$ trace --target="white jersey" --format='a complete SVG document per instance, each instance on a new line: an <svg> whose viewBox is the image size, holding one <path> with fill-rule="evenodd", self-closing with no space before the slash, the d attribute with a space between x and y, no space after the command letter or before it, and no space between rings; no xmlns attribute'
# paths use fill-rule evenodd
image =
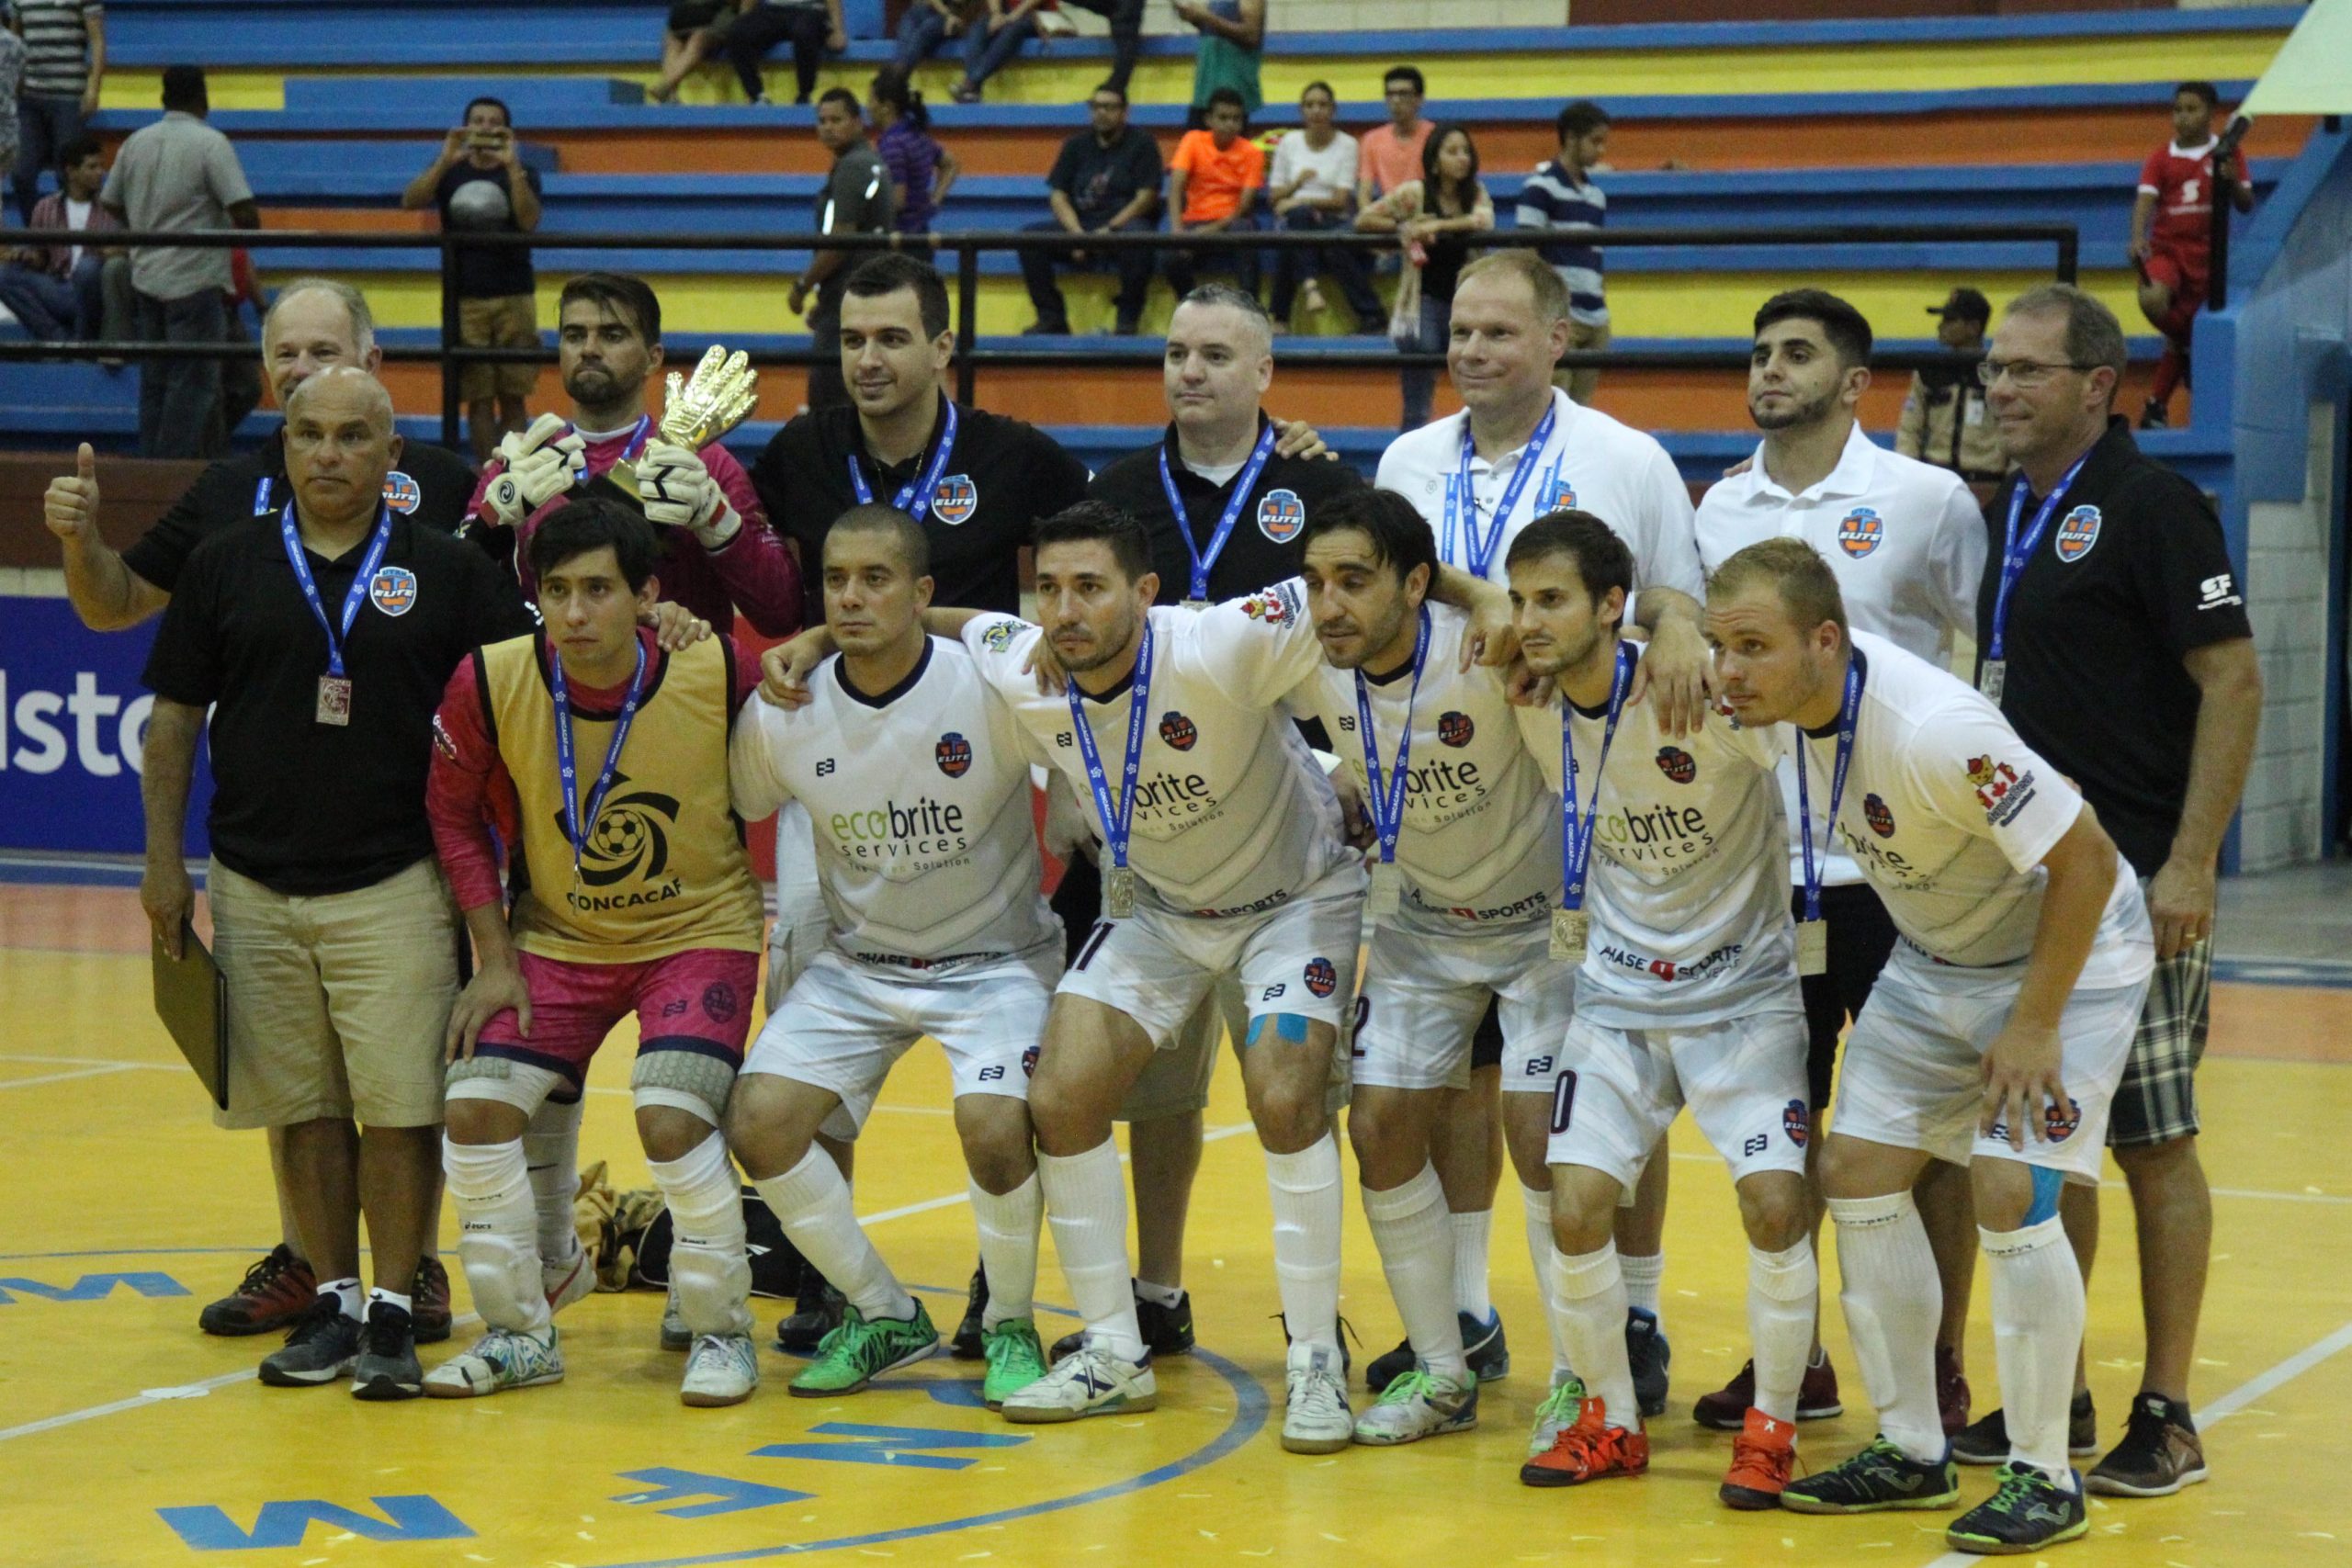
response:
<svg viewBox="0 0 2352 1568"><path fill-rule="evenodd" d="M1670 457L1657 439L1553 390L1554 428L1540 451L1522 447L1494 461L1473 456L1467 518L1458 492L1466 410L1397 437L1382 456L1375 484L1410 499L1437 536L1440 559L1464 570L1473 570L1473 525L1481 543L1493 525L1495 512L1523 465L1534 465L1485 565L1484 576L1498 584L1508 582L1505 563L1511 540L1533 520L1555 510L1579 509L1599 516L1626 543L1634 558L1634 587L1665 586L1702 598L1703 590L1688 489Z"/></svg>
<svg viewBox="0 0 2352 1568"><path fill-rule="evenodd" d="M1964 682L1880 637L1856 631L1852 640L1865 674L1854 748L1835 834L1867 874L1900 934L1935 961L1977 969L2019 963L2028 955L2037 931L2046 875L2040 863L2081 816L2083 798L2060 773L2022 743L1997 708ZM2079 984L2093 988L2134 985L2149 975L2149 947L2124 940L2139 891L2126 866L2119 876ZM1803 745L1815 819L1826 816L1838 747L1835 727L1819 738L1781 726L1786 745Z"/></svg>
<svg viewBox="0 0 2352 1568"><path fill-rule="evenodd" d="M1272 908L1297 896L1349 859L1335 792L1280 704L1321 665L1320 647L1305 620L1304 591L1296 579L1198 612L1159 606L1148 613L1156 649L1131 828L1129 863L1146 891L1175 912L1234 916ZM1109 844L1065 694L1040 693L1023 663L1043 630L1012 616L980 615L963 633L980 671L1047 762L1066 775L1096 835ZM1111 793L1120 791L1129 718L1131 682L1101 696L1080 696Z"/></svg>
<svg viewBox="0 0 2352 1568"><path fill-rule="evenodd" d="M1008 710L993 699L973 660L953 640L931 637L914 671L894 691L870 698L850 689L837 655L811 672L809 705L788 712L759 700L746 704L729 749L730 783L736 812L749 821L791 799L805 807L814 829L820 885L831 925L833 948L854 958L924 961L1023 953L1061 935L1041 890L1042 870L1032 816L1029 752Z"/></svg>
<svg viewBox="0 0 2352 1568"><path fill-rule="evenodd" d="M1740 548L1766 538L1795 537L1813 545L1838 578L1850 626L1883 637L1924 660L1944 663L1957 637L1973 636L1977 594L1984 569L1988 542L1983 514L1968 487L1953 473L1879 447L1855 424L1832 473L1795 495L1769 479L1760 444L1747 473L1720 480L1704 494L1696 513L1697 548L1708 574ZM1826 863L1825 884L1849 885L1864 881L1862 869L1850 856L1833 852ZM1784 808L1793 829L1797 812L1793 761L1781 769ZM1801 854L1791 840L1791 881L1802 882Z"/></svg>
<svg viewBox="0 0 2352 1568"><path fill-rule="evenodd" d="M1577 1013L1602 1028L1695 1027L1748 1014L1765 1001L1794 1003L1795 946L1781 859L1784 834L1773 770L1779 750L1773 735L1745 730L1712 714L1698 734L1676 740L1660 731L1654 701L1625 706L1600 779L1596 835L1585 900L1591 931L1577 985ZM1561 714L1571 713L1583 807L1593 809L1593 765L1600 755L1606 716L1564 705L1518 710L1523 741L1556 790L1563 777Z"/></svg>
<svg viewBox="0 0 2352 1568"><path fill-rule="evenodd" d="M1365 679L1384 782L1394 763L1409 699L1412 721L1402 829L1395 854L1401 874L1399 924L1443 932L1464 932L1492 922L1542 920L1558 897L1561 882L1559 805L1522 745L1500 672L1485 667L1457 668L1470 616L1453 606L1430 604L1430 639L1417 698L1409 664L1385 680ZM1357 672L1323 665L1291 700L1294 712L1320 720L1343 767L1368 803L1372 796L1357 703Z"/></svg>

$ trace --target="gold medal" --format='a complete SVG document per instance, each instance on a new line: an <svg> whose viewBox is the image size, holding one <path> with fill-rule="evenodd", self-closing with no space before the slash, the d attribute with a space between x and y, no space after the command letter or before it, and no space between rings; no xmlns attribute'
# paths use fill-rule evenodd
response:
<svg viewBox="0 0 2352 1568"><path fill-rule="evenodd" d="M1385 923L1394 919L1401 905L1402 884L1401 870L1392 862L1375 861L1371 869L1371 880L1365 906L1365 919L1374 923Z"/></svg>
<svg viewBox="0 0 2352 1568"><path fill-rule="evenodd" d="M1582 910L1559 908L1553 911L1551 919L1550 956L1555 960L1580 963L1585 956L1589 940L1589 920Z"/></svg>
<svg viewBox="0 0 2352 1568"><path fill-rule="evenodd" d="M1104 918L1113 920L1131 919L1135 915L1136 900L1136 875L1131 868L1114 866L1104 873L1102 905Z"/></svg>
<svg viewBox="0 0 2352 1568"><path fill-rule="evenodd" d="M1801 976L1809 976L1826 974L1827 969L1826 921L1819 919L1800 919L1797 925L1797 954L1798 969Z"/></svg>
<svg viewBox="0 0 2352 1568"><path fill-rule="evenodd" d="M346 728L350 722L353 682L347 678L324 673L319 678L314 719L318 724Z"/></svg>

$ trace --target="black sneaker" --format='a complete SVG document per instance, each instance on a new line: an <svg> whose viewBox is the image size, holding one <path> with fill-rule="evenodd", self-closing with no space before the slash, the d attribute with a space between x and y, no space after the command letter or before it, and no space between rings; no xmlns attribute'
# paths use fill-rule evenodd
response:
<svg viewBox="0 0 2352 1568"><path fill-rule="evenodd" d="M2069 1492L2030 1465L2007 1464L1998 1472L1996 1495L1962 1515L1945 1530L1947 1542L1953 1550L1979 1554L2024 1554L2086 1534L2087 1519L2079 1474L2075 1474L2075 1489Z"/></svg>
<svg viewBox="0 0 2352 1568"><path fill-rule="evenodd" d="M258 1374L261 1383L280 1387L313 1386L331 1382L351 1371L359 1351L360 1323L343 1314L337 1296L321 1294L310 1312L292 1328L284 1346L262 1361Z"/></svg>
<svg viewBox="0 0 2352 1568"><path fill-rule="evenodd" d="M1457 1313L1457 1321L1468 1369L1479 1382L1494 1382L1507 1375L1510 1363L1507 1337L1498 1309L1491 1309L1484 1323L1466 1313ZM1367 1387L1375 1393L1383 1393L1393 1381L1416 1368L1419 1362L1408 1339L1367 1365Z"/></svg>
<svg viewBox="0 0 2352 1568"><path fill-rule="evenodd" d="M813 1265L803 1262L797 1284L796 1311L777 1323L776 1346L781 1352L800 1357L813 1357L824 1337L842 1324L845 1300Z"/></svg>
<svg viewBox="0 0 2352 1568"><path fill-rule="evenodd" d="M1882 1436L1841 1464L1790 1483L1781 1494L1781 1507L1794 1512L1822 1515L1855 1514L1894 1509L1923 1510L1952 1506L1960 1497L1956 1470L1949 1459L1931 1463L1916 1461Z"/></svg>
<svg viewBox="0 0 2352 1568"><path fill-rule="evenodd" d="M1172 1308L1137 1297L1136 1301L1139 1331L1145 1345L1153 1357L1188 1354L1194 1347L1194 1332L1189 1292L1183 1292ZM1079 1350L1083 1340L1083 1330L1061 1337L1051 1348L1049 1359L1057 1362Z"/></svg>
<svg viewBox="0 0 2352 1568"><path fill-rule="evenodd" d="M412 1314L384 1302L369 1303L367 1318L358 1337L358 1355L353 1370L353 1397L375 1402L414 1398L422 1395L422 1370L417 1356Z"/></svg>
<svg viewBox="0 0 2352 1568"><path fill-rule="evenodd" d="M1050 322L1040 321L1023 329L1022 335L1069 335L1071 330L1068 322Z"/></svg>
<svg viewBox="0 0 2352 1568"><path fill-rule="evenodd" d="M1627 1349L1639 1411L1645 1418L1663 1415L1668 1399L1668 1369L1670 1362L1670 1345L1657 1326L1656 1315L1644 1309L1633 1306L1628 1312L1625 1334Z"/></svg>
<svg viewBox="0 0 2352 1568"><path fill-rule="evenodd" d="M2002 1465L2009 1461L2011 1450L2003 1409L1996 1409L1955 1434L1951 1444L1951 1457L1960 1462L1975 1465ZM2098 1427L2091 1394L2086 1390L2072 1398L2069 1414L2068 1446L2070 1455L2080 1457L2098 1452Z"/></svg>
<svg viewBox="0 0 2352 1568"><path fill-rule="evenodd" d="M951 1353L956 1359L977 1360L984 1358L984 1337L983 1315L989 1298L984 1262L976 1266L968 1283L967 1309L951 1340Z"/></svg>
<svg viewBox="0 0 2352 1568"><path fill-rule="evenodd" d="M2168 1495L2207 1478L2208 1472L2200 1441L2187 1406L2156 1394L2142 1393L2134 1399L2123 1439L2086 1478L2088 1489L2102 1495L2143 1497Z"/></svg>

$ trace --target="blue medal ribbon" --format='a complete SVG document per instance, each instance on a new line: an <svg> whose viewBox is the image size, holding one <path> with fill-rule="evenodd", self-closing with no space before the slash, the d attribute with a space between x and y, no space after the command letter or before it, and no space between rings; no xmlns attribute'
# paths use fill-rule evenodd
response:
<svg viewBox="0 0 2352 1568"><path fill-rule="evenodd" d="M616 461L615 465L634 462L645 450L654 428L653 421L650 415L641 415Z"/></svg>
<svg viewBox="0 0 2352 1568"><path fill-rule="evenodd" d="M1425 604L1420 610L1412 665L1412 677L1395 761L1385 784L1367 682L1361 669L1355 671L1355 688L1368 786L1369 806L1373 813L1381 864L1393 864L1401 829L1411 741L1413 708L1431 637L1431 615Z"/></svg>
<svg viewBox="0 0 2352 1568"><path fill-rule="evenodd" d="M1129 692L1130 708L1120 794L1115 805L1111 798L1107 776L1083 706L1083 695L1075 679L1068 683L1066 694L1102 833L1115 870L1127 870L1131 823L1142 748L1148 723L1148 706L1154 653L1153 629L1148 615L1142 628Z"/></svg>
<svg viewBox="0 0 2352 1568"><path fill-rule="evenodd" d="M896 494L890 505L921 522L926 518L937 487L951 457L959 423L958 407L948 400L933 459ZM855 453L852 453L847 459L852 486L861 504L871 504L875 497Z"/></svg>
<svg viewBox="0 0 2352 1568"><path fill-rule="evenodd" d="M1865 676L1860 658L1850 654L1839 715L1828 815L1820 855L1816 857L1813 837L1813 818L1810 807L1806 739L1801 734L1796 750L1801 823L1804 921L1818 921L1821 918L1821 890L1826 861L1830 851L1854 747Z"/></svg>
<svg viewBox="0 0 2352 1568"><path fill-rule="evenodd" d="M1204 604L1209 598L1209 574L1233 531L1263 468L1275 448L1276 434L1270 422L1234 482L1232 493L1204 554L1195 544L1185 504L1172 476L1165 441L1159 454L1159 478L1178 531L1191 561L1187 603Z"/></svg>
<svg viewBox="0 0 2352 1568"><path fill-rule="evenodd" d="M282 541L300 589L326 637L329 654L328 675L338 680L346 679L344 646L387 549L391 527L390 509L379 502L379 518L364 556L343 603L339 628L330 619L310 568L296 520L296 507L290 501L280 514Z"/></svg>
<svg viewBox="0 0 2352 1568"><path fill-rule="evenodd" d="M1462 540L1466 568L1473 575L1484 578L1496 557L1509 517L1513 513L1549 439L1556 418L1557 403L1550 403L1524 448L1514 473L1482 536L1477 521L1471 466L1476 453L1467 413L1464 418L1460 462L1448 499L1444 556L1453 558L1456 513L1462 518Z"/></svg>
<svg viewBox="0 0 2352 1568"><path fill-rule="evenodd" d="M1582 908L1590 857L1596 839L1601 777L1632 681L1637 656L1628 644L1618 643L1600 750L1595 763L1596 781L1590 808L1578 811L1579 771L1573 742L1574 715L1563 692L1562 737L1564 795L1563 874L1563 909L1575 912Z"/></svg>
<svg viewBox="0 0 2352 1568"><path fill-rule="evenodd" d="M2007 518L2005 548L1991 624L1986 657L1996 661L2005 659L2005 632L2012 590L2042 539L2064 498L2092 452L2086 450L2068 469L2040 505L2022 540L2018 530L2028 486L2021 474L2011 493Z"/></svg>
<svg viewBox="0 0 2352 1568"><path fill-rule="evenodd" d="M617 716L603 766L590 794L584 820L581 813L568 684L560 655L551 648L548 653L548 671L553 704L558 769L564 807L564 824L572 850L576 883L580 880L582 845L601 814L605 800L616 776L621 755L642 697L647 659L643 638L636 638L636 663L630 684Z"/></svg>

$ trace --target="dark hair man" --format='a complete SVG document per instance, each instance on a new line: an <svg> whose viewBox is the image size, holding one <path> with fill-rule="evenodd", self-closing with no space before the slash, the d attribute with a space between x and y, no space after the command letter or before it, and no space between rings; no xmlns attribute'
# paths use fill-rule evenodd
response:
<svg viewBox="0 0 2352 1568"><path fill-rule="evenodd" d="M834 162L817 199L813 227L820 234L888 233L894 226L893 195L887 166L865 139L862 107L854 94L838 85L822 93L817 105L816 133ZM788 303L795 315L805 315L816 352L821 355L839 347L843 284L861 260L855 253L820 247L789 289ZM849 401L842 369L830 360L821 360L808 371L807 401L812 411Z"/></svg>

